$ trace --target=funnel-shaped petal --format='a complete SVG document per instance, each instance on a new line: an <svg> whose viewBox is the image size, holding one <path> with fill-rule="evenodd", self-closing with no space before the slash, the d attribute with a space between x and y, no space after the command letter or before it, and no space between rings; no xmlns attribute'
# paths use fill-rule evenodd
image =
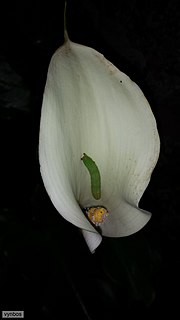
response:
<svg viewBox="0 0 180 320"><path fill-rule="evenodd" d="M159 153L159 138L155 120L149 105L141 90L129 77L120 71L98 52L91 48L68 41L56 51L50 63L44 95L41 117L39 151L42 178L47 191L55 207L64 218L83 230L83 233L91 251L95 250L101 241L101 233L106 236L115 237L127 236L140 230L150 219L151 214L138 208L138 203L149 182L151 174L157 161ZM97 163L101 176L101 199L95 200L92 195L89 175L81 160L83 153L87 154ZM109 215L99 228L100 233L83 212L83 208L101 206L107 208Z"/></svg>

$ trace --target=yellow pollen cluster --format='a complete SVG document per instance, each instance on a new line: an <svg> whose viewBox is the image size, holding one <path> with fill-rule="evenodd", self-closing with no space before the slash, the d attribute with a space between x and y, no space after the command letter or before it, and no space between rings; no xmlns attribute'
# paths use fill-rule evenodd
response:
<svg viewBox="0 0 180 320"><path fill-rule="evenodd" d="M102 207L90 207L86 209L86 214L87 212L88 217L91 221L92 222L97 226L99 226L105 219L108 215L108 212L106 208Z"/></svg>

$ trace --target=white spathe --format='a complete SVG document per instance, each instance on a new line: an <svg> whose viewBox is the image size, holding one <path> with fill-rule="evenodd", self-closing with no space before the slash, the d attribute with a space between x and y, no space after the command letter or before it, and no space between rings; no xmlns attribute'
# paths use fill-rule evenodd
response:
<svg viewBox="0 0 180 320"><path fill-rule="evenodd" d="M160 142L155 119L148 103L139 87L126 75L120 71L101 54L93 49L72 42L68 39L55 53L50 62L44 94L41 116L40 129L39 151L40 165L43 182L53 204L60 214L67 220L80 228L89 247L92 252L97 248L103 238L89 221L82 211L82 208L100 205L106 207L109 212L109 216L101 226L102 235L112 237L128 236L138 231L149 221L151 214L138 208L138 203L148 184L159 155ZM89 174L81 159L84 152L97 163L101 175L102 195L101 200L95 200L92 195Z"/></svg>

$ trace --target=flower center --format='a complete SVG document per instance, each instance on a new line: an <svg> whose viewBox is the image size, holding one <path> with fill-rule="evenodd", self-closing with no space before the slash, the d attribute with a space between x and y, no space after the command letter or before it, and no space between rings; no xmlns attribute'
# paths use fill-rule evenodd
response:
<svg viewBox="0 0 180 320"><path fill-rule="evenodd" d="M97 206L98 207L92 207L86 208L86 213L91 222L97 226L99 226L103 221L104 223L105 218L108 216L108 212L106 208Z"/></svg>

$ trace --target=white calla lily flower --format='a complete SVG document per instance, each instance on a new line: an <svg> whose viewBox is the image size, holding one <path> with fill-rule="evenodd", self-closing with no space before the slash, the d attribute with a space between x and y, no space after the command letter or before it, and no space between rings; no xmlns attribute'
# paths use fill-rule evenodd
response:
<svg viewBox="0 0 180 320"><path fill-rule="evenodd" d="M158 159L160 142L155 119L148 102L139 87L126 75L119 70L100 53L91 48L74 43L67 39L64 44L56 51L51 60L48 72L43 101L40 126L39 155L42 178L48 194L57 211L67 220L81 229L88 246L92 252L96 249L102 240L102 236L113 237L121 237L130 235L138 231L149 221L151 214L139 208L138 203L150 180L150 177ZM90 176L81 159L84 152L96 162L101 176L101 198L97 200L93 196L91 192ZM98 227L93 222L85 213L85 208L106 208L109 214Z"/></svg>

